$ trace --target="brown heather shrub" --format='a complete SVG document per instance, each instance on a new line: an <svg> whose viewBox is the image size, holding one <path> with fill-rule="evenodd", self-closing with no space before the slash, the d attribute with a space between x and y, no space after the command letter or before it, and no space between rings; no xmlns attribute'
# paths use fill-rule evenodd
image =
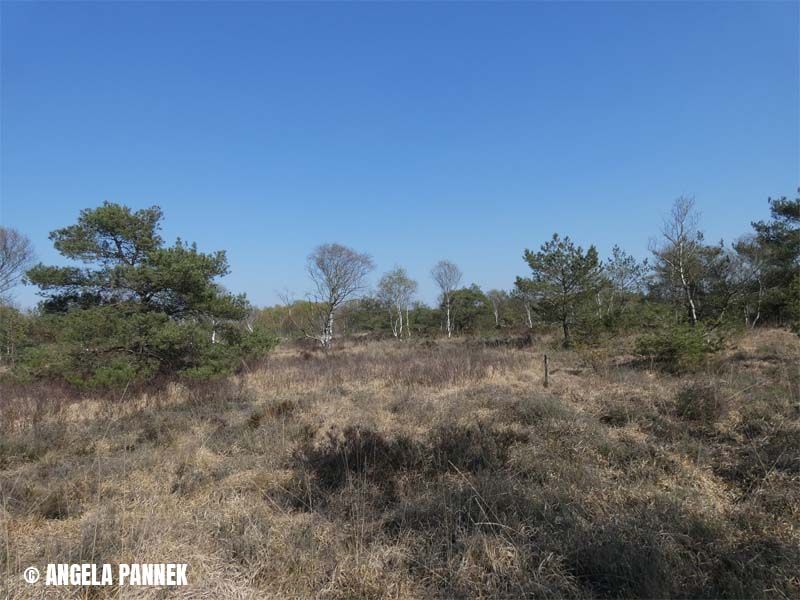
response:
<svg viewBox="0 0 800 600"><path fill-rule="evenodd" d="M575 565L575 573L579 580L588 585L597 596L615 598L664 598L672 596L671 581L674 574L674 565L669 565L668 550L664 548L664 538L656 532L628 521L593 527L585 531L573 550L572 559Z"/></svg>
<svg viewBox="0 0 800 600"><path fill-rule="evenodd" d="M343 486L354 478L359 478L381 484L390 484L393 477L405 470L419 466L422 459L419 447L408 438L401 436L389 441L385 436L372 430L353 427L347 427L340 436L335 430L328 431L326 441L320 447L307 443L300 448L297 457L301 467L309 470L323 488L338 488Z"/></svg>
<svg viewBox="0 0 800 600"><path fill-rule="evenodd" d="M504 466L508 458L509 450L513 444L528 441L528 436L509 429L495 429L478 423L474 426L444 425L434 430L431 436L432 467L440 472L452 469L476 472L485 469L496 469Z"/></svg>
<svg viewBox="0 0 800 600"><path fill-rule="evenodd" d="M711 382L693 382L683 387L676 396L676 408L678 416L686 420L700 422L711 426L720 419L726 410L726 400L720 396L719 389Z"/></svg>

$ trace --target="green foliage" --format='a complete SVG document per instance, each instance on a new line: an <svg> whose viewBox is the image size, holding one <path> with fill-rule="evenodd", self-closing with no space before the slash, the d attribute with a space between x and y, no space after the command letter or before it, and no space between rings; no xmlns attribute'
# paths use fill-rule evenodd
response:
<svg viewBox="0 0 800 600"><path fill-rule="evenodd" d="M392 334L391 321L387 317L387 306L379 298L366 297L349 302L343 306L338 317L340 329L348 333L356 333L371 332L383 334Z"/></svg>
<svg viewBox="0 0 800 600"><path fill-rule="evenodd" d="M687 324L681 324L665 325L655 332L644 334L639 337L636 345L637 353L645 357L665 370L671 372L678 373L698 370L705 365L709 357L720 349L722 341L717 333L712 331L701 325L693 327Z"/></svg>
<svg viewBox="0 0 800 600"><path fill-rule="evenodd" d="M764 264L763 283L765 290L763 305L764 318L780 323L789 323L796 331L800 331L800 293L798 293L800 286L800 198L791 200L784 197L780 199L769 199L771 215L771 220L767 222L761 221L752 223L758 243L761 247Z"/></svg>
<svg viewBox="0 0 800 600"><path fill-rule="evenodd" d="M604 322L608 326L625 317L631 303L641 298L641 294L649 267L647 260L641 261L623 251L619 246L615 245L612 249L612 255L605 262L597 296L598 311Z"/></svg>
<svg viewBox="0 0 800 600"><path fill-rule="evenodd" d="M16 362L19 352L25 345L29 336L30 325L29 320L25 315L15 308L7 305L0 304L0 365L12 365Z"/></svg>
<svg viewBox="0 0 800 600"><path fill-rule="evenodd" d="M78 386L94 388L117 387L129 382L146 380L160 373L174 373L197 378L223 375L240 366L242 362L266 353L274 346L276 339L259 328L247 333L237 324L224 324L218 327L217 334L225 342L211 343L212 328L209 324L194 320L175 320L163 313L146 310L140 306L129 304L120 306L107 305L71 311L63 314L45 314L38 318L38 335L35 345L29 345L20 351L15 370L16 377L27 380L41 378L61 379Z"/></svg>
<svg viewBox="0 0 800 600"><path fill-rule="evenodd" d="M788 294L787 311L792 329L794 332L800 334L800 273L797 273L791 281L788 290Z"/></svg>
<svg viewBox="0 0 800 600"><path fill-rule="evenodd" d="M122 263L130 265L137 265L151 252L161 247L164 242L158 233L163 214L160 208L156 206L132 212L127 206L106 202L96 209L85 209L81 211L77 224L53 231L49 236L56 250L65 257L87 263Z"/></svg>
<svg viewBox="0 0 800 600"><path fill-rule="evenodd" d="M473 285L453 291L450 298L452 319L454 331L460 333L474 334L481 330L490 330L493 326L493 319L490 301L477 285ZM439 311L445 310L444 300Z"/></svg>
<svg viewBox="0 0 800 600"><path fill-rule="evenodd" d="M698 259L702 276L695 287L695 294L698 304L698 319L708 322L720 323L724 321L728 311L733 304L734 299L741 295L743 283L739 276L739 265L733 252L726 248L722 242L716 245L707 245L701 246L698 252Z"/></svg>
<svg viewBox="0 0 800 600"><path fill-rule="evenodd" d="M442 324L443 316L441 312L438 308L431 308L421 304L417 304L412 310L410 316L411 329L414 335L433 336L439 333L442 329Z"/></svg>
<svg viewBox="0 0 800 600"><path fill-rule="evenodd" d="M591 245L586 251L572 242L568 236L562 239L556 232L549 241L542 245L538 253L525 249L524 258L533 272L530 279L518 278L516 286L529 297L534 297L538 306L538 310L546 320L557 322L561 324L564 336L564 346L570 346L570 328L582 318L581 310L586 302L591 301L599 289L601 282L600 277L602 269L596 248Z"/></svg>
<svg viewBox="0 0 800 600"><path fill-rule="evenodd" d="M64 257L85 263L83 268L37 265L26 274L30 282L39 286L45 299L40 308L37 345L25 353L17 374L27 378L54 377L87 387L115 387L168 372L196 377L211 377L229 372L246 359L268 351L276 342L262 330L247 331L241 322L250 310L245 297L227 293L214 280L229 272L224 251L206 254L179 239L172 247L165 247L159 233L162 212L157 206L135 212L118 204L106 203L99 208L83 210L76 225L53 231L50 237Z"/></svg>

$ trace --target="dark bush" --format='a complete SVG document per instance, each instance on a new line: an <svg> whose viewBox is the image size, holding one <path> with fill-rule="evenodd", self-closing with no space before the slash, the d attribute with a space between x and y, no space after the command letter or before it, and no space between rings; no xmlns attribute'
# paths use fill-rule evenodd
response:
<svg viewBox="0 0 800 600"><path fill-rule="evenodd" d="M479 424L475 426L449 425L441 426L432 433L431 440L433 468L438 471L446 471L453 468L474 472L482 470L502 467L508 458L508 451L513 444L528 440L527 435L508 429L494 429Z"/></svg>
<svg viewBox="0 0 800 600"><path fill-rule="evenodd" d="M709 357L721 348L721 341L717 334L709 331L699 323L695 328L688 325L676 325L665 327L656 332L643 335L638 338L636 345L637 352L649 362L657 365L666 371L675 373L696 371L706 364Z"/></svg>
<svg viewBox="0 0 800 600"><path fill-rule="evenodd" d="M623 427L632 420L630 412L625 405L618 403L606 405L604 412L600 416L599 420L603 423L611 427Z"/></svg>
<svg viewBox="0 0 800 600"><path fill-rule="evenodd" d="M335 430L328 431L326 442L318 447L309 442L305 443L295 455L299 465L311 471L320 485L328 489L341 487L353 478L362 477L379 485L390 485L393 478L402 471L422 465L423 454L420 447L408 438L401 436L389 441L380 432L349 426L339 436Z"/></svg>
<svg viewBox="0 0 800 600"><path fill-rule="evenodd" d="M676 408L678 416L686 420L700 422L710 425L719 420L726 410L725 402L718 392L714 385L708 383L696 382L684 386L678 393L676 399Z"/></svg>
<svg viewBox="0 0 800 600"><path fill-rule="evenodd" d="M633 524L611 524L586 531L583 539L577 546L572 557L576 575L597 597L614 598L665 598L671 596L670 583L672 579L672 569L665 554L658 532L638 528Z"/></svg>

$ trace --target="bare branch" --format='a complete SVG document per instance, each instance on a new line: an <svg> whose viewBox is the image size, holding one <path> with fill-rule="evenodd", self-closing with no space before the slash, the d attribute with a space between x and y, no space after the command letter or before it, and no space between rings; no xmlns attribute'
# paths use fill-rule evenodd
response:
<svg viewBox="0 0 800 600"><path fill-rule="evenodd" d="M34 260L34 252L32 243L27 237L15 229L0 226L0 296L4 295L20 281L24 273Z"/></svg>
<svg viewBox="0 0 800 600"><path fill-rule="evenodd" d="M368 254L358 252L345 246L336 243L319 245L309 256L307 262L307 271L315 288L310 295L310 300L320 306L324 317L319 340L324 347L329 346L333 338L334 315L340 306L347 300L365 289L365 278L374 267L374 263Z"/></svg>

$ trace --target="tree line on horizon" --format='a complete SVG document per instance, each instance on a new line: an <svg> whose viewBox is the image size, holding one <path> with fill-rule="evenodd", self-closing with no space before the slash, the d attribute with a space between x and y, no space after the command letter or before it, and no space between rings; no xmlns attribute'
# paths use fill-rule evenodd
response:
<svg viewBox="0 0 800 600"><path fill-rule="evenodd" d="M117 387L163 375L205 378L231 373L265 354L281 339L307 339L327 350L341 337L364 333L401 339L423 336L470 336L530 339L537 333L557 328L564 346L597 345L620 333L638 334L637 351L672 368L686 368L714 350L727 331L766 325L800 329L800 198L769 199L771 219L752 223L753 230L731 244L705 242L693 198L677 198L650 248L651 258L639 261L616 245L604 260L593 245L584 248L557 232L537 249L525 249L522 256L527 269L508 290L482 290L477 284L463 285L463 273L452 261L440 260L429 272L440 292L437 306L428 306L416 297L418 283L399 265L382 274L374 290L368 290L367 278L376 266L369 255L336 243L319 245L308 257L307 270L312 290L302 299L283 298L281 305L254 308L243 295L231 294L217 281L230 271L224 250L206 254L179 239L169 247L159 234L163 213L157 206L135 211L113 202L81 211L76 224L50 232L52 245L75 266L33 265L33 248L27 237L12 228L0 228L0 376L24 381L54 379L85 387ZM13 307L7 292L21 280L38 287L42 301L27 314Z"/></svg>
<svg viewBox="0 0 800 600"><path fill-rule="evenodd" d="M510 290L483 290L476 284L462 286L463 274L457 265L445 259L436 264L429 273L439 290L439 304L432 307L415 298L418 284L400 265L382 274L374 291L366 294L365 276L374 268L369 256L337 244L320 245L309 258L309 271L316 291L301 301L284 298L282 304L256 310L254 319L284 337L306 337L326 346L332 341L335 314L343 334L378 333L400 338L421 335L491 335L500 332L526 332L558 324L565 347L626 329L646 328L654 323L685 326L706 336L713 330L737 325L748 328L764 325L799 327L800 313L800 199L769 199L772 220L752 223L753 231L730 245L706 243L699 222L699 215L692 198L678 197L664 221L658 238L650 243L651 258L639 261L616 245L604 261L592 244L587 249L556 233L537 250L526 249L522 255L530 273L517 277ZM343 273L349 273L346 286L336 279Z"/></svg>

